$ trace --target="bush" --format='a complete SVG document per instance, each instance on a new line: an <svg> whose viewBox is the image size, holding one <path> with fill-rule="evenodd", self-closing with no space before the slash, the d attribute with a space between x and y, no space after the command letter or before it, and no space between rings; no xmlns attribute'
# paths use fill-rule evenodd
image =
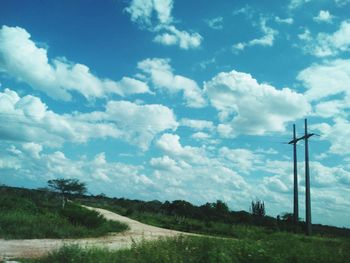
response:
<svg viewBox="0 0 350 263"><path fill-rule="evenodd" d="M79 225L84 226L88 228L95 228L100 226L106 221L103 216L98 213L98 212L91 210L89 210L80 206L74 204L70 204L65 207L65 208L60 210L60 214L64 217L67 218L70 223L76 226Z"/></svg>
<svg viewBox="0 0 350 263"><path fill-rule="evenodd" d="M5 187L0 187L1 194L0 197L0 238L12 239L35 238L69 238L99 236L104 235L110 232L120 232L128 229L128 225L113 221L108 221L98 213L71 203L69 203L63 211L57 194L49 194L44 191Z"/></svg>

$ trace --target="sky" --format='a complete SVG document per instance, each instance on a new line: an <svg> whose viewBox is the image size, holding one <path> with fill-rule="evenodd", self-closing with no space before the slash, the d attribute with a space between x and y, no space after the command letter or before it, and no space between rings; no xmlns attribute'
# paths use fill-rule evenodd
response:
<svg viewBox="0 0 350 263"><path fill-rule="evenodd" d="M32 188L45 187L48 180L56 178L76 178L87 184L89 193L143 200L186 200L198 205L219 200L225 201L232 210L248 210L252 200L264 200L267 214L272 216L293 211L293 163L292 146L287 144L292 138L292 128L295 123L298 137L304 134L304 118L308 119L309 131L320 135L311 137L309 142L312 210L312 222L350 228L350 118L350 0L273 0L269 1L217 0L121 0L31 1L1 0L0 5L0 184ZM298 144L298 158L300 217L305 218L305 187L304 144L302 140Z"/></svg>

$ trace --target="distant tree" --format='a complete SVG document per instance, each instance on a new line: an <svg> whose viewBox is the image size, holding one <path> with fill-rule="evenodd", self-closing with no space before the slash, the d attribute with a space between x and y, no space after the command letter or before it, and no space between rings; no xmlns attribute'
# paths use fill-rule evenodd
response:
<svg viewBox="0 0 350 263"><path fill-rule="evenodd" d="M251 206L251 211L252 215L259 217L264 217L265 215L265 205L263 201L257 200L256 201L252 201Z"/></svg>
<svg viewBox="0 0 350 263"><path fill-rule="evenodd" d="M294 217L293 213L284 213L281 218L282 220L288 223L292 223L293 221L293 217Z"/></svg>
<svg viewBox="0 0 350 263"><path fill-rule="evenodd" d="M81 181L80 183L78 179L55 179L51 180L48 180L48 186L55 191L60 193L62 197L62 208L66 207L65 206L66 200L66 195L69 194L79 194L81 195L87 192L86 184L82 182Z"/></svg>
<svg viewBox="0 0 350 263"><path fill-rule="evenodd" d="M229 212L229 208L228 208L227 204L220 200L217 200L216 203L213 203L213 206L218 214L222 215L223 214L227 214Z"/></svg>

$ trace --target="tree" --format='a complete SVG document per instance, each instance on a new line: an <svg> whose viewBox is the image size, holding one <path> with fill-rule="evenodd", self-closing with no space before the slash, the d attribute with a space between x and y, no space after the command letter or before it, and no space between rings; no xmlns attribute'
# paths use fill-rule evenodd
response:
<svg viewBox="0 0 350 263"><path fill-rule="evenodd" d="M265 215L265 206L263 201L258 200L254 201L256 202L252 201L251 206L251 211L254 216L260 217L264 217Z"/></svg>
<svg viewBox="0 0 350 263"><path fill-rule="evenodd" d="M80 183L78 179L54 179L52 180L48 180L48 186L55 191L60 193L62 197L62 208L66 207L65 206L66 200L66 195L69 194L77 194L81 195L87 192L86 183L81 182Z"/></svg>

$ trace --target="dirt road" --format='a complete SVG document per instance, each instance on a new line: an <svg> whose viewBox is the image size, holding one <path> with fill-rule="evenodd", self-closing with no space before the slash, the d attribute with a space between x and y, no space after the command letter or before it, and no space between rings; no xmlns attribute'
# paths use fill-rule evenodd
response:
<svg viewBox="0 0 350 263"><path fill-rule="evenodd" d="M181 234L188 235L187 233L160 228L144 224L139 222L103 209L88 207L86 205L86 208L97 211L103 215L106 219L119 221L128 224L130 228L130 230L120 233L112 233L107 236L96 238L72 239L36 239L14 240L8 240L0 239L0 261L15 258L31 258L43 256L49 252L57 249L65 244L78 244L83 247L96 246L105 247L111 249L129 248L133 242L139 242L142 240L153 240L162 237L176 236Z"/></svg>

